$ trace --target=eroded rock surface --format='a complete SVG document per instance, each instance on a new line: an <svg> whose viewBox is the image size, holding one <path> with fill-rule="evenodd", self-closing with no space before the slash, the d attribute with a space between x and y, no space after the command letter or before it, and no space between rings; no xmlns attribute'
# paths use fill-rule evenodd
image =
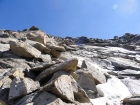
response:
<svg viewBox="0 0 140 105"><path fill-rule="evenodd" d="M32 26L31 28L20 31L4 30L0 30L0 96L0 102L4 105L70 105L139 105L140 96L140 90L139 92L140 84L139 85L140 77L140 40L140 35L135 35L127 33L121 37L116 36L112 39L106 39L106 40L95 38L88 38L84 36L76 38L68 37L64 38L53 36L42 31L36 26Z"/></svg>

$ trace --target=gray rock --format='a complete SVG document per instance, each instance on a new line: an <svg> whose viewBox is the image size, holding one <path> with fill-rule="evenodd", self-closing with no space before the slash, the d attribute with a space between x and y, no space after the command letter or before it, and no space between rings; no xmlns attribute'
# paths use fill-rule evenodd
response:
<svg viewBox="0 0 140 105"><path fill-rule="evenodd" d="M31 66L31 70L34 71L42 71L46 69L55 64L57 63L53 62L40 62L42 63L38 63L35 65Z"/></svg>
<svg viewBox="0 0 140 105"><path fill-rule="evenodd" d="M4 78L0 80L0 99L8 100L8 96L10 87L10 85L12 81L9 77L5 76Z"/></svg>
<svg viewBox="0 0 140 105"><path fill-rule="evenodd" d="M17 41L17 39L13 38L9 38L11 37L7 38L0 38L0 43L4 44L8 44L12 41Z"/></svg>
<svg viewBox="0 0 140 105"><path fill-rule="evenodd" d="M111 58L109 58L112 63L115 67L123 68L124 69L129 69L140 70L140 64L132 60L121 58L109 57Z"/></svg>
<svg viewBox="0 0 140 105"><path fill-rule="evenodd" d="M43 62L51 62L52 60L50 55L46 54L41 54L40 58L41 58Z"/></svg>
<svg viewBox="0 0 140 105"><path fill-rule="evenodd" d="M140 89L139 91L140 85L140 80L133 80L129 78L124 78L126 79L121 79L121 80L128 88L132 95L138 94L139 96L140 94Z"/></svg>
<svg viewBox="0 0 140 105"><path fill-rule="evenodd" d="M59 99L55 96L54 95L47 92L44 92L40 94L39 95L34 101L34 105L64 105L63 101L60 99Z"/></svg>
<svg viewBox="0 0 140 105"><path fill-rule="evenodd" d="M16 41L11 41L10 44L10 49L12 52L13 53L19 56L21 56L29 58L39 58L41 54L41 52L33 47L27 43L20 41L14 42Z"/></svg>
<svg viewBox="0 0 140 105"><path fill-rule="evenodd" d="M80 86L85 90L88 96L88 97L92 99L96 97L97 93L97 91L95 83L94 78L91 73L86 71L86 72L83 70L80 71L79 69L76 73L78 74L78 81L77 81Z"/></svg>
<svg viewBox="0 0 140 105"><path fill-rule="evenodd" d="M132 97L128 97L123 100L123 104L126 105L126 104L131 105L140 105L140 96L130 96Z"/></svg>
<svg viewBox="0 0 140 105"><path fill-rule="evenodd" d="M26 64L24 59L14 58L16 59L10 58L2 58L4 59L0 59L0 65L1 67L6 69L7 68L21 68L25 69L28 68L29 69L30 68L29 65Z"/></svg>
<svg viewBox="0 0 140 105"><path fill-rule="evenodd" d="M36 81L36 82L29 78L24 78L19 77L15 78L12 82L10 86L9 99L9 101L16 99L20 97L28 94L40 88L40 86L39 82Z"/></svg>
<svg viewBox="0 0 140 105"><path fill-rule="evenodd" d="M15 105L25 105L29 103L31 103L38 97L39 93L35 92L36 93L32 93L28 95L27 95L15 102Z"/></svg>

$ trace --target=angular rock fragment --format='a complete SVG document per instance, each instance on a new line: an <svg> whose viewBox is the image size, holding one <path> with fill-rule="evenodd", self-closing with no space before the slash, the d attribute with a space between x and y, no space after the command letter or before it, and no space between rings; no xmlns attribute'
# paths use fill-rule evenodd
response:
<svg viewBox="0 0 140 105"><path fill-rule="evenodd" d="M47 44L48 47L57 51L63 52L66 51L64 47L62 46L55 45L51 44Z"/></svg>
<svg viewBox="0 0 140 105"><path fill-rule="evenodd" d="M58 98L52 94L51 94L47 92L44 92L40 94L39 95L34 101L34 105L65 105L62 100Z"/></svg>
<svg viewBox="0 0 140 105"><path fill-rule="evenodd" d="M27 95L15 102L14 101L14 105L26 105L33 102L39 95L39 93L37 92L33 92L35 93L32 93L28 95Z"/></svg>
<svg viewBox="0 0 140 105"><path fill-rule="evenodd" d="M19 70L16 70L12 75L13 78L19 77L24 78L24 73Z"/></svg>
<svg viewBox="0 0 140 105"><path fill-rule="evenodd" d="M75 100L81 103L86 103L90 102L90 101L85 91L84 92L84 88L83 90L79 85L70 74L70 73L63 71L59 71L55 73L48 83L60 77L61 76L69 76L71 80L71 87L72 85L71 89L72 88Z"/></svg>
<svg viewBox="0 0 140 105"><path fill-rule="evenodd" d="M31 70L34 71L42 71L46 69L55 64L57 63L53 62L44 62L42 63L43 62L39 63L31 67Z"/></svg>
<svg viewBox="0 0 140 105"><path fill-rule="evenodd" d="M51 82L45 86L44 85L43 90L46 90L54 94L62 99L66 100L70 102L73 102L74 101L74 97L72 87L71 89L72 85L71 87L71 81L70 77L66 75L63 75L59 77L55 80Z"/></svg>
<svg viewBox="0 0 140 105"><path fill-rule="evenodd" d="M34 47L40 51L44 54L49 54L50 52L50 48L49 48L43 44L39 42L34 41L26 39L26 41L24 41Z"/></svg>
<svg viewBox="0 0 140 105"><path fill-rule="evenodd" d="M58 58L59 58L61 54L59 54L61 53L53 49L51 49L50 54L55 57Z"/></svg>
<svg viewBox="0 0 140 105"><path fill-rule="evenodd" d="M134 96L132 96L128 97L123 100L123 105L140 105L140 95L136 96L138 95Z"/></svg>
<svg viewBox="0 0 140 105"><path fill-rule="evenodd" d="M22 78L18 77L16 78L12 81L12 82L10 86L9 98L9 102L10 101L14 99L17 99L18 98L28 94L38 89L39 89L40 85L39 82L36 81L36 82L29 78Z"/></svg>
<svg viewBox="0 0 140 105"><path fill-rule="evenodd" d="M10 49L12 52L13 53L19 56L21 56L29 58L39 58L41 54L41 52L30 45L24 42L20 41L14 42L16 41L11 41L10 44Z"/></svg>
<svg viewBox="0 0 140 105"><path fill-rule="evenodd" d="M45 45L46 45L47 39L47 37L45 33L40 31L33 31L35 32L31 32L26 35L27 37L27 39L39 42Z"/></svg>
<svg viewBox="0 0 140 105"><path fill-rule="evenodd" d="M7 68L20 68L24 69L28 68L29 69L30 68L29 65L26 64L24 59L20 59L16 58L18 59L8 58L2 58L4 59L0 59L0 65L1 67L6 69Z"/></svg>
<svg viewBox="0 0 140 105"><path fill-rule="evenodd" d="M78 71L76 72L78 75L78 80L77 81L80 86L85 90L88 96L88 97L92 99L96 97L97 93L97 91L95 83L94 78L91 73L82 71Z"/></svg>
<svg viewBox="0 0 140 105"><path fill-rule="evenodd" d="M78 64L78 60L74 58L72 59L66 61L66 62L54 65L55 66L52 66L49 68L40 73L37 77L36 80L39 81L42 79L51 75L57 71L62 70L68 71L72 71L76 70L77 64Z"/></svg>
<svg viewBox="0 0 140 105"><path fill-rule="evenodd" d="M134 61L128 59L120 58L110 57L109 59L115 67L117 67L125 69L129 69L140 70L140 64Z"/></svg>
<svg viewBox="0 0 140 105"><path fill-rule="evenodd" d="M93 64L86 61L83 61L82 69L83 68L87 68L82 70L85 70L86 73L86 71L89 72L91 75L92 73L92 76L95 80L96 85L97 84L101 83L105 83L106 82L106 78L104 74L99 70L95 67L91 65Z"/></svg>
<svg viewBox="0 0 140 105"><path fill-rule="evenodd" d="M43 62L51 62L52 60L50 55L46 54L41 54L40 58L41 58Z"/></svg>

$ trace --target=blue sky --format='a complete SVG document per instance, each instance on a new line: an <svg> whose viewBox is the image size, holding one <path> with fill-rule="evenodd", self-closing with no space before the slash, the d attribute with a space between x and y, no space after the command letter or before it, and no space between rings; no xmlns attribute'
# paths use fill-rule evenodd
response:
<svg viewBox="0 0 140 105"><path fill-rule="evenodd" d="M42 30L46 31L47 34L52 34L52 35L64 37L69 36L73 37L86 36L90 38L101 38L105 39L112 38L116 35L121 36L125 33L140 34L140 1L138 0L0 0L0 29L22 30L26 28L29 28L34 25L38 27Z"/></svg>

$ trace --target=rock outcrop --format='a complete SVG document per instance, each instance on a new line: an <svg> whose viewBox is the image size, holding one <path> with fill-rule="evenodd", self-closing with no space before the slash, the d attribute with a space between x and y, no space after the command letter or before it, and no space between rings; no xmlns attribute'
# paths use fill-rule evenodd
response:
<svg viewBox="0 0 140 105"><path fill-rule="evenodd" d="M41 31L38 27L32 26L31 28L20 31L4 30L0 30L0 104L5 105L71 105L140 105L140 60L140 35L135 35L127 33L121 37L116 36L112 39L105 40L94 38L88 38L84 36L76 38L67 37L65 38L58 37L47 34L43 31Z"/></svg>

